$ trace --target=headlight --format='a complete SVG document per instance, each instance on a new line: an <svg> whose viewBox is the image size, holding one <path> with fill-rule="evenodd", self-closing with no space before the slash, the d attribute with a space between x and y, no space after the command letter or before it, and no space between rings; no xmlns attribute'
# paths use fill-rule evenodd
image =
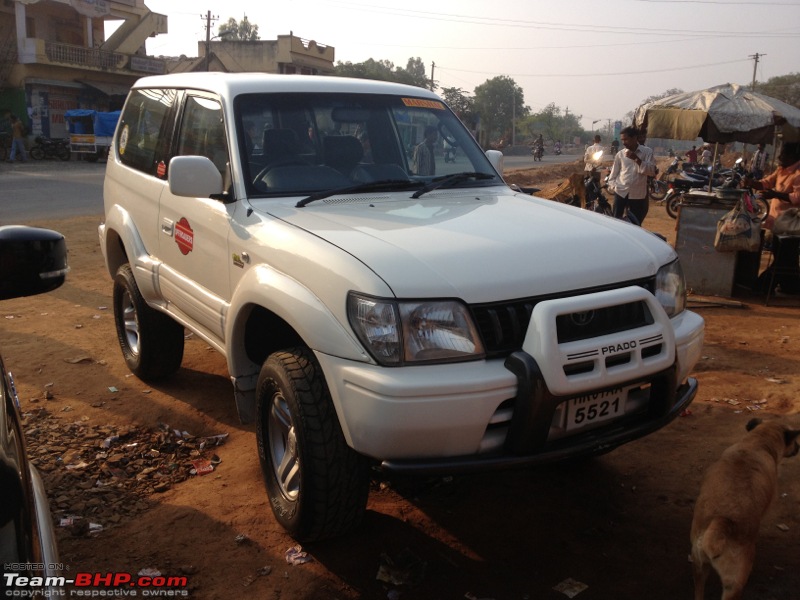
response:
<svg viewBox="0 0 800 600"><path fill-rule="evenodd" d="M685 309L686 301L686 292L685 279L678 259L660 268L656 276L656 283L655 296L670 318L678 315Z"/></svg>
<svg viewBox="0 0 800 600"><path fill-rule="evenodd" d="M367 297L352 293L348 296L348 317L353 330L370 353L381 365L394 366L415 363L447 362L479 359L484 356L483 345L466 307L458 301L398 301Z"/></svg>

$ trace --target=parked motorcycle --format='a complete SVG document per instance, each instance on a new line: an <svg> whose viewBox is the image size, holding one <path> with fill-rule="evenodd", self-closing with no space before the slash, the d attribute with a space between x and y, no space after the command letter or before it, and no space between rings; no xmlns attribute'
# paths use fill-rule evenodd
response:
<svg viewBox="0 0 800 600"><path fill-rule="evenodd" d="M708 176L703 180L699 174L696 178L686 177L685 172L683 177L673 179L670 183L670 188L665 199L665 205L666 211L671 218L677 218L680 206L684 202L686 193L694 189L708 189ZM734 189L739 187L746 172L743 163L743 158L738 158L732 169L724 169L715 174L712 186L712 191L719 189ZM752 203L754 212L761 221L766 218L768 211L768 203L759 195L748 194L748 202ZM707 172L709 167L703 167Z"/></svg>
<svg viewBox="0 0 800 600"><path fill-rule="evenodd" d="M63 161L68 161L71 157L71 153L68 138L48 138L38 135L35 139L35 143L30 149L30 154L32 159L41 160L47 158L57 158Z"/></svg>

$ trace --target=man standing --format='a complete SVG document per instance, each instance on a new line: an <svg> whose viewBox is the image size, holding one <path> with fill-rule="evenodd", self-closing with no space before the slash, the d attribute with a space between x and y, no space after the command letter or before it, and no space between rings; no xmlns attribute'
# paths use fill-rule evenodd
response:
<svg viewBox="0 0 800 600"><path fill-rule="evenodd" d="M25 138L25 130L24 126L17 116L13 115L10 118L12 125L12 142L10 155L7 162L14 162L17 153L19 153L22 161L27 161L27 155L24 144Z"/></svg>
<svg viewBox="0 0 800 600"><path fill-rule="evenodd" d="M686 157L688 162L691 163L697 163L698 155L698 153L695 145L693 145L691 149L686 152Z"/></svg>
<svg viewBox="0 0 800 600"><path fill-rule="evenodd" d="M414 171L416 175L430 176L435 174L435 167L434 144L437 142L438 134L436 127L430 125L425 127L423 141L415 147L413 158Z"/></svg>
<svg viewBox="0 0 800 600"><path fill-rule="evenodd" d="M752 178L757 180L763 178L767 159L767 153L765 150L765 145L762 143L758 144L757 148L753 155L750 165L750 169Z"/></svg>
<svg viewBox="0 0 800 600"><path fill-rule="evenodd" d="M594 156L599 151L602 155L603 148L600 135L596 134L594 137L594 143L586 148L584 155L585 166L584 171L591 171L599 166L599 156L596 160Z"/></svg>
<svg viewBox="0 0 800 600"><path fill-rule="evenodd" d="M614 217L622 219L627 208L641 226L649 209L647 195L648 177L654 177L656 172L652 149L639 143L638 138L638 131L633 127L626 127L620 133L620 138L625 150L616 153L612 169L609 177L608 186L614 193Z"/></svg>

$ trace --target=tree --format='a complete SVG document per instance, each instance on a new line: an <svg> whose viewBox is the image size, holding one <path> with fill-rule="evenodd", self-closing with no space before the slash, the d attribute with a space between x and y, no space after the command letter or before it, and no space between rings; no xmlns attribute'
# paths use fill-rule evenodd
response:
<svg viewBox="0 0 800 600"><path fill-rule="evenodd" d="M486 146L492 140L502 139L506 144L511 142L513 129L515 120L525 116L530 112L530 108L524 105L524 93L514 80L506 76L498 76L487 81L475 88L474 104L476 112L480 118L482 133L481 142Z"/></svg>
<svg viewBox="0 0 800 600"><path fill-rule="evenodd" d="M561 108L550 102L543 110L531 115L527 116L520 121L520 129L532 139L536 137L541 133L546 140L566 140L576 137L585 137L585 132L580 124L581 115L572 114L565 111L563 115Z"/></svg>
<svg viewBox="0 0 800 600"><path fill-rule="evenodd" d="M800 109L800 73L789 73L791 74L773 77L763 83L757 83L755 87L756 93L760 93L780 100Z"/></svg>
<svg viewBox="0 0 800 600"><path fill-rule="evenodd" d="M445 101L462 122L466 124L472 130L476 124L475 105L474 98L467 96L465 92L460 88L451 87L442 89L442 96Z"/></svg>
<svg viewBox="0 0 800 600"><path fill-rule="evenodd" d="M406 68L396 67L391 61L385 60L377 61L371 58L361 63L338 62L334 68L334 75L338 76L387 81L406 84L424 88L429 88L430 80L426 77L424 64L421 59L417 58L409 58Z"/></svg>
<svg viewBox="0 0 800 600"><path fill-rule="evenodd" d="M218 34L220 38L232 41L255 41L260 39L258 31L258 25L252 25L245 14L243 18L239 23L232 17L225 23L221 24L218 29Z"/></svg>

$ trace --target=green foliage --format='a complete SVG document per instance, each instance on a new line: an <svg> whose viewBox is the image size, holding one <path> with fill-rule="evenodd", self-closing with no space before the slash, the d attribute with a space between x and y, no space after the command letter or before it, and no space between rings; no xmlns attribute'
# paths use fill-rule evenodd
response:
<svg viewBox="0 0 800 600"><path fill-rule="evenodd" d="M361 63L337 62L334 68L334 75L338 76L396 82L423 88L430 88L430 81L425 72L425 66L421 59L417 58L408 58L407 68L396 67L391 61L385 60L377 61L371 58Z"/></svg>
<svg viewBox="0 0 800 600"><path fill-rule="evenodd" d="M773 77L763 83L756 83L755 92L778 99L800 109L800 73L789 73L791 74Z"/></svg>
<svg viewBox="0 0 800 600"><path fill-rule="evenodd" d="M246 15L238 23L233 17L229 18L227 22L220 25L218 29L218 36L227 41L255 41L260 39L258 31L258 25L251 24Z"/></svg>
<svg viewBox="0 0 800 600"><path fill-rule="evenodd" d="M524 117L530 112L530 108L524 105L524 93L514 80L506 76L498 76L487 81L475 88L474 105L476 113L480 116L484 145L488 145L490 140L503 139L507 144L511 140L514 121Z"/></svg>
<svg viewBox="0 0 800 600"><path fill-rule="evenodd" d="M476 122L475 104L474 98L470 97L460 88L451 87L451 88L442 88L441 95L445 101L453 111L468 127L473 128Z"/></svg>
<svg viewBox="0 0 800 600"><path fill-rule="evenodd" d="M519 130L531 141L541 134L545 140L552 141L559 140L563 142L576 137L585 137L586 133L580 125L581 116L565 111L563 115L561 108L550 102L543 110L526 117L519 122Z"/></svg>

